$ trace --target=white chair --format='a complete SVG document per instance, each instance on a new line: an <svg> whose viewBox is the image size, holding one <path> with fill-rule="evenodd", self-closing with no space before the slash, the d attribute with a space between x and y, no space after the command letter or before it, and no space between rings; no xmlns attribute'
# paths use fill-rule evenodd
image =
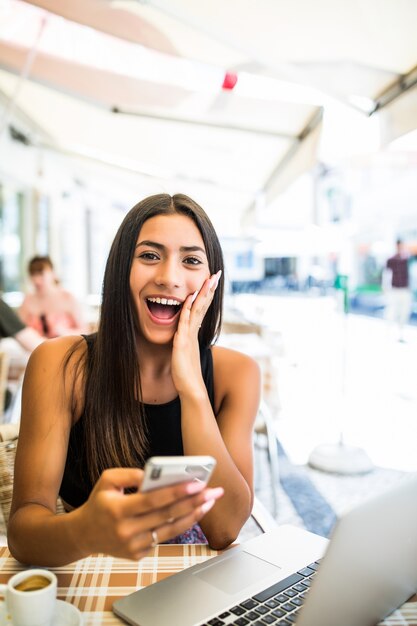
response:
<svg viewBox="0 0 417 626"><path fill-rule="evenodd" d="M22 375L18 383L12 398L10 405L4 415L3 423L17 424L20 422L21 412L22 393L23 379L24 375Z"/></svg>
<svg viewBox="0 0 417 626"><path fill-rule="evenodd" d="M267 445L266 449L268 460L270 478L272 505L272 514L275 519L278 514L278 493L279 471L279 462L277 440L272 414L266 402L262 399L261 401L254 429L255 435L255 446L260 447L258 441L261 435L266 436Z"/></svg>
<svg viewBox="0 0 417 626"><path fill-rule="evenodd" d="M261 501L255 495L251 515L251 516L258 528L264 533L272 530L278 526L278 522L274 518L269 511Z"/></svg>

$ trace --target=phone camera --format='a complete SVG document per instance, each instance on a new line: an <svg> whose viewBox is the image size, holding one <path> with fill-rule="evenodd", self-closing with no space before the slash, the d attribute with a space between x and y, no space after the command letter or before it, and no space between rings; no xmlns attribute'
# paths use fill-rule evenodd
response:
<svg viewBox="0 0 417 626"><path fill-rule="evenodd" d="M161 474L161 467L157 466L159 467L154 467L151 472L150 477L152 480L155 480L159 478Z"/></svg>

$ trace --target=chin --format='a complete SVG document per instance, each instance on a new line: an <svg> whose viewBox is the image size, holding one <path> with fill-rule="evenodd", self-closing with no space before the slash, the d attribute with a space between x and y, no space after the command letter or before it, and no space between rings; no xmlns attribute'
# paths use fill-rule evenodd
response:
<svg viewBox="0 0 417 626"><path fill-rule="evenodd" d="M149 343L157 345L163 345L172 344L173 340L176 330L168 329L164 330L162 328L160 332L153 330L151 332L147 331L143 332L142 329L140 333L143 339Z"/></svg>

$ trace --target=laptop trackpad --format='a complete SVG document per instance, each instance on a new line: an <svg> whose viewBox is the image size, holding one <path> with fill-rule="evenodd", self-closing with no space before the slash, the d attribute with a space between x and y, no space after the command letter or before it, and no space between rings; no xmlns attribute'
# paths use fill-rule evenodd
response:
<svg viewBox="0 0 417 626"><path fill-rule="evenodd" d="M243 588L272 575L280 568L269 563L252 555L242 551L237 554L233 554L230 558L214 564L208 565L194 574L195 576L223 592L230 594L234 594L242 590Z"/></svg>

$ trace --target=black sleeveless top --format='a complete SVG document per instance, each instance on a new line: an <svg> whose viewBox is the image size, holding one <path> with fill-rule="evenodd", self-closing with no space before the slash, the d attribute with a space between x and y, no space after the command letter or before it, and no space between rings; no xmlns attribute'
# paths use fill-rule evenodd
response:
<svg viewBox="0 0 417 626"><path fill-rule="evenodd" d="M179 396L167 403L158 405L150 404L144 404L147 426L148 451L147 458L154 456L175 456L183 454L183 448L181 428L181 406ZM59 494L66 503L73 507L78 507L86 501L93 487L88 475L83 453L84 447L84 423L82 414L71 430L65 468ZM213 362L211 348L200 348L200 356L202 373L212 407L214 412ZM85 336L89 352L95 339L95 335ZM142 463L138 459L138 467L143 467Z"/></svg>

